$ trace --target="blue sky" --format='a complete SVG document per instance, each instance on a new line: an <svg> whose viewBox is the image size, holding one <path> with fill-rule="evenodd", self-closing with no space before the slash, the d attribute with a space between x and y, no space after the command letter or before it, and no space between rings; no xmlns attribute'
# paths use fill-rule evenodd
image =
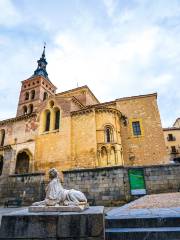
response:
<svg viewBox="0 0 180 240"><path fill-rule="evenodd" d="M87 84L101 102L108 101L121 97L158 92L158 102L163 126L171 126L176 118L180 116L180 93L179 89L180 67L180 0L174 0L61 0L0 0L0 103L0 120L15 116L21 83L21 81L31 76L37 65L36 61L41 55L44 41L48 42L46 54L48 64L47 69L51 80L58 88L58 92L66 90L79 86Z"/></svg>

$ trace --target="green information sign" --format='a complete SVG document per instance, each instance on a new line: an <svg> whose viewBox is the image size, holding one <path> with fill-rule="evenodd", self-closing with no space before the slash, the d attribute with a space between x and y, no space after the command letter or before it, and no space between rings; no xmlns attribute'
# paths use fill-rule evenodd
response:
<svg viewBox="0 0 180 240"><path fill-rule="evenodd" d="M145 186L144 175L143 169L129 169L128 173L129 177L131 193L133 195L142 195L146 194L146 190Z"/></svg>

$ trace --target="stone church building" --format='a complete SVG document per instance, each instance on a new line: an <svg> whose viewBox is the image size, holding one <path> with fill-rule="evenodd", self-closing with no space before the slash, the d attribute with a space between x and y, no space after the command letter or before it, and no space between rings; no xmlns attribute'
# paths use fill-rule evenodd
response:
<svg viewBox="0 0 180 240"><path fill-rule="evenodd" d="M100 103L96 97L87 86L78 87L64 92L56 93L57 87L50 81L46 68L45 47L41 57L38 61L38 66L31 77L22 81L16 117L0 121L0 178L13 174L20 174L38 172L47 172L49 168L54 167L60 170L66 170L82 168L94 168L118 165L126 166L157 165L167 163L167 156L165 144L157 102L157 93L145 95L121 98L108 102Z"/></svg>

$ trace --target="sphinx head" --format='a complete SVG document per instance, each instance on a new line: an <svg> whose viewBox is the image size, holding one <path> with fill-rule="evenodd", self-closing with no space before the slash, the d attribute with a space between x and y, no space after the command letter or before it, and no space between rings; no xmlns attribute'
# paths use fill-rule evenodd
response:
<svg viewBox="0 0 180 240"><path fill-rule="evenodd" d="M49 170L49 177L51 180L57 177L58 177L58 173L57 169L53 168Z"/></svg>

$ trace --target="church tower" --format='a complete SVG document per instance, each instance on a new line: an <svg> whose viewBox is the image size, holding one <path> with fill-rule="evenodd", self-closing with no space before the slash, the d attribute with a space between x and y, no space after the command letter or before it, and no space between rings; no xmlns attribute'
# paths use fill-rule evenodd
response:
<svg viewBox="0 0 180 240"><path fill-rule="evenodd" d="M17 115L15 116L21 116L26 114L30 114L34 112L37 112L38 110L39 105L44 101L50 96L55 94L57 88L53 85L51 81L49 80L47 71L46 70L47 63L45 55L45 45L43 51L41 58L37 61L38 65L36 70L35 70L33 75L29 78L23 81L22 82L21 90L20 93L18 106L17 111Z"/></svg>

